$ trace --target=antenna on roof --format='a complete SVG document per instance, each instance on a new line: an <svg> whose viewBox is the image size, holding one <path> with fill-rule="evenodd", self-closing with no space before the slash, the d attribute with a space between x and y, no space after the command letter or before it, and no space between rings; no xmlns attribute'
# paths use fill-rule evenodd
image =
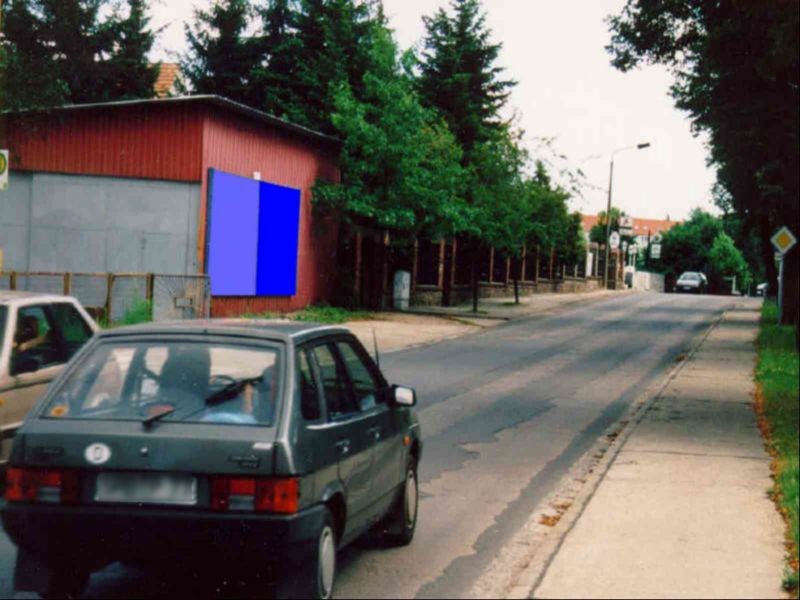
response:
<svg viewBox="0 0 800 600"><path fill-rule="evenodd" d="M380 358L377 341L376 333L375 328L372 328L373 337L374 353L377 365L380 369Z"/></svg>

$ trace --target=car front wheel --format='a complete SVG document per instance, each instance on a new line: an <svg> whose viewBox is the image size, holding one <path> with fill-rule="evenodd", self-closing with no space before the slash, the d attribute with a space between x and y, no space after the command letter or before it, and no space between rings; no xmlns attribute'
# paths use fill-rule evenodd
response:
<svg viewBox="0 0 800 600"><path fill-rule="evenodd" d="M395 544L401 546L410 544L414 536L418 514L418 502L419 498L417 472L417 464L411 461L406 469L406 475L403 487L387 520L387 531L389 539Z"/></svg>

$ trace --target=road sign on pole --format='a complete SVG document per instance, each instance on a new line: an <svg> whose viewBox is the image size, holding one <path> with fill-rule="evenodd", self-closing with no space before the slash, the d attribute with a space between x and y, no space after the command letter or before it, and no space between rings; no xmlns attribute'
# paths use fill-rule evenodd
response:
<svg viewBox="0 0 800 600"><path fill-rule="evenodd" d="M632 217L626 216L621 216L619 220L620 233L624 235L632 235L634 227L634 221Z"/></svg>
<svg viewBox="0 0 800 600"><path fill-rule="evenodd" d="M9 150L0 150L0 190L5 190L8 188L9 170Z"/></svg>
<svg viewBox="0 0 800 600"><path fill-rule="evenodd" d="M797 240L789 228L784 226L771 238L771 241L776 250L779 254L784 255L797 243Z"/></svg>
<svg viewBox="0 0 800 600"><path fill-rule="evenodd" d="M661 252L662 248L661 244L650 244L650 255L651 259L661 259Z"/></svg>
<svg viewBox="0 0 800 600"><path fill-rule="evenodd" d="M619 233L615 231L610 234L609 239L609 244L611 248L615 250L619 248L621 239Z"/></svg>
<svg viewBox="0 0 800 600"><path fill-rule="evenodd" d="M781 259L780 261L778 283L778 323L782 323L783 319L784 271L785 255L797 244L797 239L788 227L784 226L773 235L771 241Z"/></svg>

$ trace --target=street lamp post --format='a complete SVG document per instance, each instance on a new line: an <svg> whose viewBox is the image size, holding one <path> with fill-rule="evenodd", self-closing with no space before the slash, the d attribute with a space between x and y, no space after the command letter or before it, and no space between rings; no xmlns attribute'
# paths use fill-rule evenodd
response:
<svg viewBox="0 0 800 600"><path fill-rule="evenodd" d="M650 147L650 142L645 143L641 143L635 146L630 146L621 148L614 150L611 155L609 181L607 205L606 218L605 246L604 283L604 289L608 289L609 263L609 255L610 245L609 240L611 232L611 217L612 195L614 167L614 156L618 153L627 150L635 149L640 150Z"/></svg>

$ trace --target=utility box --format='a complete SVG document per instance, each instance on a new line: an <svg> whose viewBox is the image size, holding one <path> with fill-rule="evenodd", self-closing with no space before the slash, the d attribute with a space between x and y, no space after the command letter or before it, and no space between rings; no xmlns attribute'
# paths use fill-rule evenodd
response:
<svg viewBox="0 0 800 600"><path fill-rule="evenodd" d="M410 302L411 284L411 276L409 272L405 271L397 271L394 277L393 304L395 310L403 311L408 310Z"/></svg>

